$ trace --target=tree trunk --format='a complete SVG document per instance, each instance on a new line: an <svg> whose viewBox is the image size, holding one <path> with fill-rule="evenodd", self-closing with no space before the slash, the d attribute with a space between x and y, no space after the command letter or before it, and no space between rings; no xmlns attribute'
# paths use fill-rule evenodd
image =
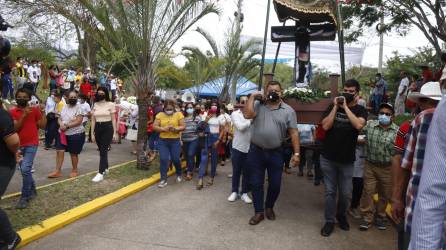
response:
<svg viewBox="0 0 446 250"><path fill-rule="evenodd" d="M144 145L147 140L147 119L148 121L147 113L149 101L149 99L144 96L140 95L139 94L137 98L138 112L138 123L137 146L137 168L146 170L149 169L146 154L144 149Z"/></svg>
<svg viewBox="0 0 446 250"><path fill-rule="evenodd" d="M237 84L238 80L239 79L235 78L232 80L231 87L231 96L230 100L232 104L236 104L237 92Z"/></svg>

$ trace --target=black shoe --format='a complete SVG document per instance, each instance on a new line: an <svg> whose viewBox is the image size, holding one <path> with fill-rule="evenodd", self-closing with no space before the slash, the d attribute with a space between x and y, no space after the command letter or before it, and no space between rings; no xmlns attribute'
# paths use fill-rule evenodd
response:
<svg viewBox="0 0 446 250"><path fill-rule="evenodd" d="M376 218L375 221L375 226L380 230L386 230L387 228L385 219L381 218Z"/></svg>
<svg viewBox="0 0 446 250"><path fill-rule="evenodd" d="M16 248L20 243L22 239L21 239L20 235L16 234L16 237L13 242L12 242L7 245L7 249L9 250L13 250L16 249Z"/></svg>
<svg viewBox="0 0 446 250"><path fill-rule="evenodd" d="M321 184L320 180L315 180L314 182L314 186L319 186Z"/></svg>
<svg viewBox="0 0 446 250"><path fill-rule="evenodd" d="M337 220L339 224L339 226L342 230L347 231L349 231L350 227L350 226L347 220L346 216L337 216Z"/></svg>
<svg viewBox="0 0 446 250"><path fill-rule="evenodd" d="M371 225L372 224L366 221L362 221L359 227L359 230L362 231L367 231L370 227Z"/></svg>
<svg viewBox="0 0 446 250"><path fill-rule="evenodd" d="M321 230L321 235L325 237L327 237L331 235L331 234L334 230L334 223L329 222L325 223L325 224Z"/></svg>
<svg viewBox="0 0 446 250"><path fill-rule="evenodd" d="M28 202L29 204L28 200L22 199L20 199L16 205L16 209L24 209L28 207Z"/></svg>

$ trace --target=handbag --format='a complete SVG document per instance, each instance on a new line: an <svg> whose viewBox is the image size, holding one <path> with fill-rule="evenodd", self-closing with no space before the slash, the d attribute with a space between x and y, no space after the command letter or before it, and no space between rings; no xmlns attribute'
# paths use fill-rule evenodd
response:
<svg viewBox="0 0 446 250"><path fill-rule="evenodd" d="M138 140L137 139L138 130L134 129L128 129L127 131L126 140L134 141Z"/></svg>

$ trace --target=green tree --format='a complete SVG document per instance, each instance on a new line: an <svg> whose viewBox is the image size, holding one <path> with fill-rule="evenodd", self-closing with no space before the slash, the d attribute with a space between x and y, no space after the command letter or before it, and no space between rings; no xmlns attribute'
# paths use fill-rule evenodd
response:
<svg viewBox="0 0 446 250"><path fill-rule="evenodd" d="M434 48L438 57L441 53L442 43L446 42L446 31L444 7L442 5L444 0L369 0L365 5L363 1L356 0L342 6L342 15L344 19L343 25L348 30L347 41L355 41L362 35L366 28L376 26L378 32L384 32L395 31L404 36L412 27L418 28L424 35ZM385 17L386 22L384 26L377 26L381 16Z"/></svg>

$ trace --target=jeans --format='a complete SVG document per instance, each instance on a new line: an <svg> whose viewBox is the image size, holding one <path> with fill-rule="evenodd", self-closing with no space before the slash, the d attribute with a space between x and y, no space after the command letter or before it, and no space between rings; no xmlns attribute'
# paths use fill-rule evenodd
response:
<svg viewBox="0 0 446 250"><path fill-rule="evenodd" d="M247 160L249 183L252 193L255 213L264 213L264 206L267 208L273 208L276 201L280 193L282 173L284 163L283 158L283 152L282 148L272 149L263 149L253 144L251 144L249 152L247 156ZM266 199L264 202L264 192L265 170L268 172L268 186Z"/></svg>
<svg viewBox="0 0 446 250"><path fill-rule="evenodd" d="M155 151L155 152L159 150L158 148L159 136L160 134L157 132L152 132L149 138L148 139L148 145L150 150Z"/></svg>
<svg viewBox="0 0 446 250"><path fill-rule="evenodd" d="M20 149L23 156L23 160L20 163L20 168L23 179L22 191L21 195L21 199L28 200L29 200L36 188L34 179L31 172L33 164L34 159L36 155L38 146L25 146Z"/></svg>
<svg viewBox="0 0 446 250"><path fill-rule="evenodd" d="M376 115L379 111L379 107L383 100L383 95L373 95L373 111Z"/></svg>
<svg viewBox="0 0 446 250"><path fill-rule="evenodd" d="M9 243L13 241L15 239L16 235L8 218L6 213L1 209L0 210L0 243L2 242ZM15 172L15 166L0 166L0 198L5 192L7 187Z"/></svg>
<svg viewBox="0 0 446 250"><path fill-rule="evenodd" d="M184 155L186 159L187 167L187 173L192 173L194 169L195 165L195 156L197 151L198 145L198 139L194 139L196 140L186 142L185 140L183 143L183 149Z"/></svg>
<svg viewBox="0 0 446 250"><path fill-rule="evenodd" d="M323 174L321 169L320 158L320 151L317 149L316 148L313 152L313 156L314 170L314 181L317 182L323 179Z"/></svg>
<svg viewBox="0 0 446 250"><path fill-rule="evenodd" d="M346 216L346 211L349 204L349 200L351 196L352 188L353 163L339 163L331 161L322 156L321 155L320 161L321 165L321 169L323 173L325 186L325 218L326 222L335 223L336 216L342 217ZM338 201L336 205L336 199L338 196ZM336 194L339 189L339 196Z"/></svg>
<svg viewBox="0 0 446 250"><path fill-rule="evenodd" d="M57 119L47 119L47 123L45 129L45 145L48 149L52 144L54 140L55 140L58 133L58 126Z"/></svg>
<svg viewBox="0 0 446 250"><path fill-rule="evenodd" d="M248 175L246 169L246 165L247 153L244 153L236 149L232 148L231 153L232 165L233 169L232 182L232 192L240 193L239 192L240 178L242 175L242 189L241 193L244 194L248 192L248 179L249 181Z"/></svg>
<svg viewBox="0 0 446 250"><path fill-rule="evenodd" d="M182 170L181 166L180 157L181 146L180 139L167 139L159 138L159 142L160 166L161 181L167 181L167 175L169 164L169 160L171 160L176 168L176 172L177 176L182 176Z"/></svg>
<svg viewBox="0 0 446 250"><path fill-rule="evenodd" d="M109 168L108 159L108 150L112 141L113 137L113 126L111 121L107 122L96 122L95 125L94 134L96 141L96 143L99 149L100 155L99 168L99 172L100 174L104 174L105 170Z"/></svg>
<svg viewBox="0 0 446 250"><path fill-rule="evenodd" d="M205 174L207 166L208 156L209 150L211 154L211 178L214 178L216 174L216 170L218 162L218 154L217 149L214 145L216 141L217 142L219 135L217 134L209 134L205 137L204 146L201 150L201 160L199 168L199 179L203 178Z"/></svg>
<svg viewBox="0 0 446 250"><path fill-rule="evenodd" d="M10 77L10 74L4 74L1 79L2 85L2 97L3 99L7 99L8 97L8 92L9 94L11 99L14 99L14 92L13 83Z"/></svg>

